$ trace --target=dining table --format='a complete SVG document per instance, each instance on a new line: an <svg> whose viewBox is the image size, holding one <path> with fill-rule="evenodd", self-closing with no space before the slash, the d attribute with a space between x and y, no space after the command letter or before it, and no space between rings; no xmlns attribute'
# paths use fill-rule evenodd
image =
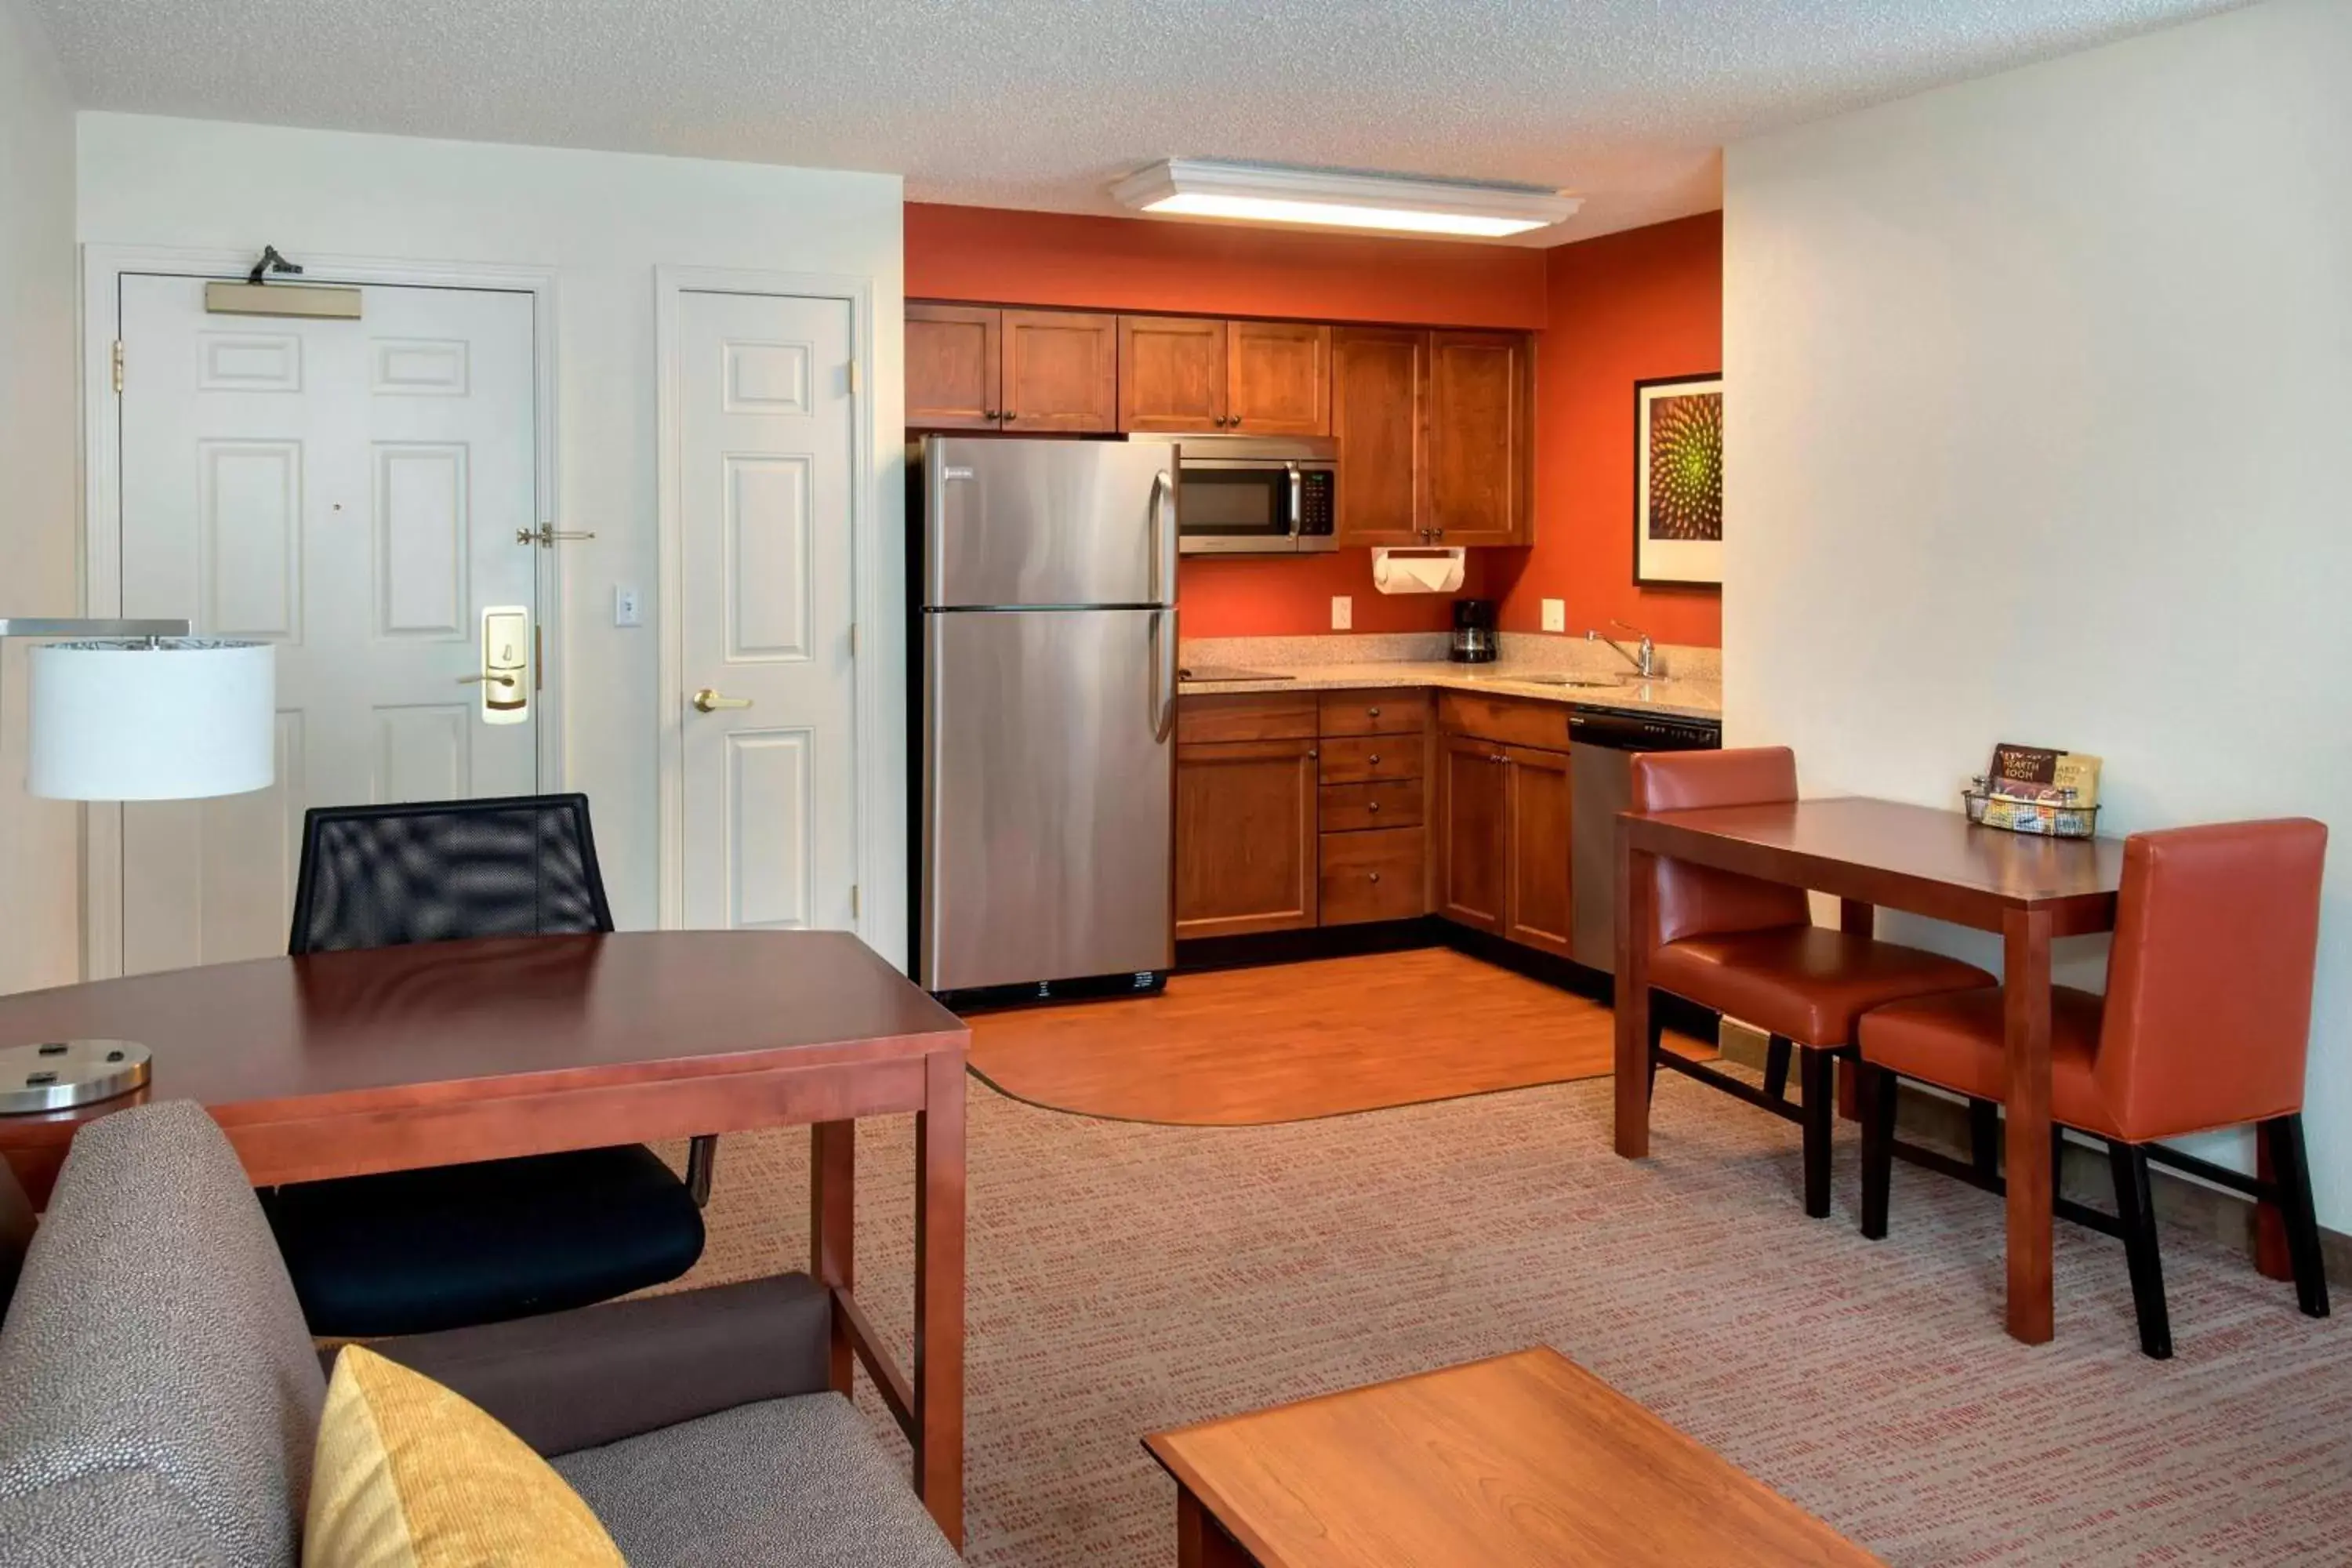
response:
<svg viewBox="0 0 2352 1568"><path fill-rule="evenodd" d="M2051 1123L2052 956L2054 939L2110 931L2115 925L2125 853L2120 839L2038 837L1976 825L1959 812L1863 796L1622 814L1617 823L1614 1143L1620 1156L1639 1159L1648 1154L1649 941L1654 924L1653 863L1660 858L1719 868L1837 898L1843 930L1870 936L1882 907L1998 934L2001 944L2005 1067L2006 1327L2011 1337L2032 1345L2053 1338L2053 1159Z"/></svg>
<svg viewBox="0 0 2352 1568"><path fill-rule="evenodd" d="M0 1044L87 1038L138 1041L152 1052L150 1081L127 1095L70 1109L0 1117L0 1151L37 1205L44 1202L79 1126L142 1100L194 1100L222 1126L256 1187L805 1123L810 1126L811 1271L830 1293L832 1387L848 1394L859 1362L911 1445L915 1489L948 1540L961 1546L962 1516L967 1026L854 936L840 932L693 931L463 940L229 963L91 982L0 997ZM891 1355L855 1296L856 1121L862 1117L915 1114L914 1294L911 1377Z"/></svg>

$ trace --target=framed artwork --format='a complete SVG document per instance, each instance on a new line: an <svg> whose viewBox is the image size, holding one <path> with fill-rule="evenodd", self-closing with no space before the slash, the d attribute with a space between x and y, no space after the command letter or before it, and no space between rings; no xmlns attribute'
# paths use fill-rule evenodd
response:
<svg viewBox="0 0 2352 1568"><path fill-rule="evenodd" d="M1722 584L1722 380L1719 374L1636 381L1635 584L1644 586Z"/></svg>

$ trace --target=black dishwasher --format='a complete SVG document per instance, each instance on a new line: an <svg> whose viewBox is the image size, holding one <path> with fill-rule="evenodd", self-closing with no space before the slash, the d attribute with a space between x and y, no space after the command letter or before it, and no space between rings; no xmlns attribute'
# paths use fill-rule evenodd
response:
<svg viewBox="0 0 2352 1568"><path fill-rule="evenodd" d="M1571 954L1578 963L1613 974L1615 957L1615 818L1630 803L1630 755L1635 752L1720 749L1720 721L1580 707L1571 710Z"/></svg>

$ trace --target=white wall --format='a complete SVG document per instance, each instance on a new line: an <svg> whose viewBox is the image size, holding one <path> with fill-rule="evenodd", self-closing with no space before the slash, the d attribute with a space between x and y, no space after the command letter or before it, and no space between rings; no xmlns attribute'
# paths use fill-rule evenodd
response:
<svg viewBox="0 0 2352 1568"><path fill-rule="evenodd" d="M71 616L79 612L79 562L74 232L74 118L64 80L45 37L19 0L0 0L0 616ZM0 644L0 993L68 982L79 974L79 808L32 800L24 794L25 696L23 645Z"/></svg>
<svg viewBox="0 0 2352 1568"><path fill-rule="evenodd" d="M598 539L564 546L567 784L592 795L604 873L622 925L652 925L657 888L655 267L668 265L863 276L873 280L875 442L887 605L903 619L902 200L898 176L88 113L79 121L79 234L84 242L257 249L268 241L286 253L555 268L558 279L559 526L597 532ZM903 863L884 866L865 896L878 948L904 960ZM894 711L903 707L903 630L892 624L861 644L878 661ZM612 626L612 589L624 583L641 588L648 624L634 630ZM894 723L866 742L879 749L877 777L904 779L904 736ZM892 844L905 844L903 785L877 803Z"/></svg>
<svg viewBox="0 0 2352 1568"><path fill-rule="evenodd" d="M2336 828L2326 907L2306 1110L2323 1222L2352 1229L2352 3L2274 0L2270 4L1740 144L1727 158L1727 587L1724 616L1727 742L1792 743L1808 794L1869 793L1945 805L2000 739L2101 753L2112 830L2295 813ZM2072 978L2097 983L2100 946L2073 943Z"/></svg>

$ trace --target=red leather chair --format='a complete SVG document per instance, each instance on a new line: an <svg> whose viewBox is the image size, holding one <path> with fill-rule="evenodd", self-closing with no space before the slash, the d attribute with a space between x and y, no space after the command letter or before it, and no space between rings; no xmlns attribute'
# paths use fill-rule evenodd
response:
<svg viewBox="0 0 2352 1568"><path fill-rule="evenodd" d="M2159 1359L2172 1352L2147 1170L2151 1158L2279 1205L2303 1312L2326 1317L2329 1309L2300 1118L2315 970L2326 827L2315 820L2287 818L2144 833L2128 837L2105 997L2068 988L2053 989L2052 1121L2106 1141L2119 1217L2062 1204L2064 1215L2119 1234L2126 1243L2143 1351ZM1864 1235L1885 1235L1897 1075L1992 1100L2006 1088L2000 992L1985 988L1911 1000L1875 1009L1863 1019L1864 1147ZM2247 1123L2259 1124L2273 1173L2267 1184L2156 1145L2154 1141Z"/></svg>
<svg viewBox="0 0 2352 1568"><path fill-rule="evenodd" d="M1827 1216L1832 1124L1832 1058L1852 1052L1856 1019L1869 1008L1912 996L1982 986L1992 978L1979 968L1926 952L1815 925L1804 890L1721 870L1661 859L1654 868L1655 925L1649 934L1651 986L1769 1031L1771 1037L1765 1089L1664 1051L1654 1020L1648 1048L1651 1077L1662 1064L1800 1123L1803 1127L1805 1210L1812 1217ZM1646 812L1780 803L1797 799L1793 753L1786 748L1643 753L1632 760L1631 808ZM1801 1047L1802 1114L1787 1106L1784 1098L1791 1046Z"/></svg>

